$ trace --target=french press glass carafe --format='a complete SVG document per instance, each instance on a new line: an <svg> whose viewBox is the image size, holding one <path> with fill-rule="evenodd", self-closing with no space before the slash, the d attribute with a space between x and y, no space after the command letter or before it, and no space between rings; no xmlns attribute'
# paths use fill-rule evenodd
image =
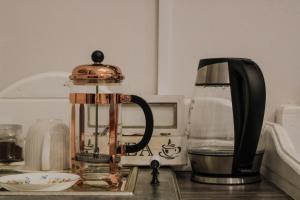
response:
<svg viewBox="0 0 300 200"><path fill-rule="evenodd" d="M71 91L69 97L71 105L71 116L70 137L71 159L72 171L81 175L84 181L84 174L91 172L102 172L107 175L97 178L105 181L109 186L118 187L120 182L119 163L122 155L139 151L145 147L151 139L153 128L153 117L151 109L145 100L138 96L134 95L128 95L122 93L121 83L124 77L119 67L111 65L102 64L105 55L100 51L95 51L92 55L93 64L87 65L81 65L73 69L70 79L70 87ZM132 145L121 143L121 103L134 103L140 106L144 113L146 123L144 135L139 143Z"/></svg>

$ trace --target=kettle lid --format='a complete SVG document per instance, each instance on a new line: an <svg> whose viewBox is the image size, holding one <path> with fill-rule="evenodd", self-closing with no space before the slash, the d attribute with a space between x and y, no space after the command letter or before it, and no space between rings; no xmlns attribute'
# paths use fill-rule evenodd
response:
<svg viewBox="0 0 300 200"><path fill-rule="evenodd" d="M112 65L102 64L102 62L104 59L104 55L102 51L97 50L92 53L91 58L92 59L94 63L92 64L80 65L74 68L71 75L70 74L69 78L75 85L98 84L113 83L120 83L124 78L124 76L120 68L116 66Z"/></svg>

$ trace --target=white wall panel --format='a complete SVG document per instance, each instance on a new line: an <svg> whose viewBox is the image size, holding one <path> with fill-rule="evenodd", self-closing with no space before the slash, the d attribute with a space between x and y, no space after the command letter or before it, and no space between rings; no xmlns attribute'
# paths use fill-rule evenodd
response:
<svg viewBox="0 0 300 200"><path fill-rule="evenodd" d="M57 71L70 72L76 65L91 62L89 57L92 50L100 48L106 53L105 63L119 65L123 70L126 77L124 84L127 91L131 93L156 94L185 94L188 98L191 94L199 58L225 56L248 57L256 61L261 67L266 79L267 87L267 118L272 120L275 106L284 103L297 103L300 99L300 82L298 76L300 69L298 62L300 47L299 27L300 15L300 2L296 0L281 1L277 0L254 0L250 1L230 0L223 1L217 0L119 0L28 0L24 1L14 0L0 0L0 90L20 79L42 72Z"/></svg>
<svg viewBox="0 0 300 200"><path fill-rule="evenodd" d="M168 29L162 28L160 31L159 40L163 50L159 55L159 70L160 74L158 82L158 90L160 94L184 94L190 97L195 79L197 67L200 58L214 57L248 57L256 61L263 71L266 80L267 92L267 118L273 120L275 107L283 103L295 103L300 101L300 67L299 63L300 49L300 39L299 35L300 31L300 1L294 0L283 1L279 0L254 0L250 1L232 0L189 0L185 1L179 0L161 0L159 6L161 15L159 21L161 23L158 27L168 27Z"/></svg>
<svg viewBox="0 0 300 200"><path fill-rule="evenodd" d="M91 63L90 56L91 52L96 49L100 49L104 51L105 55L104 63L112 64L120 66L126 77L124 84L125 88L130 92L152 94L156 93L157 71L157 0L62 0L0 0L0 90L20 79L38 73L52 71L61 71L70 72L77 65L82 64Z"/></svg>

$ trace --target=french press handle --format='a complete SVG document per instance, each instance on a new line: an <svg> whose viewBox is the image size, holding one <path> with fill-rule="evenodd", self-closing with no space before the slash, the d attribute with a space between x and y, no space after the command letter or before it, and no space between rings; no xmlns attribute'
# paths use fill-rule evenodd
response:
<svg viewBox="0 0 300 200"><path fill-rule="evenodd" d="M149 142L152 136L153 130L153 115L151 109L149 105L144 99L140 97L135 95L131 95L131 102L136 104L140 106L142 109L144 113L146 122L145 131L143 136L139 143L132 145L125 145L125 153L132 153L137 152L143 149Z"/></svg>

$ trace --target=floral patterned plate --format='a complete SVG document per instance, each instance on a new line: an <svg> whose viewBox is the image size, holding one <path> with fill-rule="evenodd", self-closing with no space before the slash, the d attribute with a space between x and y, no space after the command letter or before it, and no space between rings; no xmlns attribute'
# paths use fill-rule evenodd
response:
<svg viewBox="0 0 300 200"><path fill-rule="evenodd" d="M11 175L5 176L0 177L0 185L4 188L10 191L61 191L69 188L77 182L80 178L79 176L74 174L68 173L50 173L44 172L46 173L27 173L15 175Z"/></svg>

